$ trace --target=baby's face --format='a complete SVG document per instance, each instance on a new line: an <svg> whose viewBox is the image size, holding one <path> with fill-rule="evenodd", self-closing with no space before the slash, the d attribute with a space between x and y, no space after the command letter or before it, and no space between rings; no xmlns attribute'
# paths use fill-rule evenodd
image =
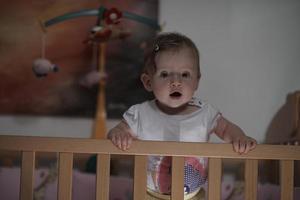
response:
<svg viewBox="0 0 300 200"><path fill-rule="evenodd" d="M163 106L170 108L177 108L184 105L190 101L198 85L199 79L198 74L199 72L195 56L190 48L184 48L177 51L169 51L161 52L157 55L155 59L156 67L156 71L153 76L150 77L151 88L156 98L160 103Z"/></svg>

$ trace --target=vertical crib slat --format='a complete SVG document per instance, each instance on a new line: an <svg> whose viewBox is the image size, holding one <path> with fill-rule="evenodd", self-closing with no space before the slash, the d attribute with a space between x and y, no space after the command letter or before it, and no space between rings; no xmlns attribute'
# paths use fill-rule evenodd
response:
<svg viewBox="0 0 300 200"><path fill-rule="evenodd" d="M31 151L27 152L22 152L22 162L21 171L20 198L22 200L32 200L33 198L33 192L34 178L35 158L35 152Z"/></svg>
<svg viewBox="0 0 300 200"><path fill-rule="evenodd" d="M58 200L71 200L72 192L72 180L73 160L73 153L60 153L59 156L59 164L58 183Z"/></svg>
<svg viewBox="0 0 300 200"><path fill-rule="evenodd" d="M247 159L245 163L245 200L253 200L257 199L257 187L258 169L258 160L254 159L253 160Z"/></svg>
<svg viewBox="0 0 300 200"><path fill-rule="evenodd" d="M109 198L109 194L110 176L110 155L108 154L97 154L97 166L96 185L96 200L108 200Z"/></svg>
<svg viewBox="0 0 300 200"><path fill-rule="evenodd" d="M172 183L171 188L172 186L171 193L171 199L174 200L182 200L184 195L184 157L177 157L173 156L172 159Z"/></svg>
<svg viewBox="0 0 300 200"><path fill-rule="evenodd" d="M222 166L222 162L221 158L209 158L209 162L208 183L208 200L220 200L221 198L221 182Z"/></svg>
<svg viewBox="0 0 300 200"><path fill-rule="evenodd" d="M294 184L294 161L292 160L281 160L280 163L280 173L281 191L281 200L293 200Z"/></svg>
<svg viewBox="0 0 300 200"><path fill-rule="evenodd" d="M135 156L134 171L134 200L141 200L146 198L146 192L147 176L146 171L147 173L147 156L137 155Z"/></svg>

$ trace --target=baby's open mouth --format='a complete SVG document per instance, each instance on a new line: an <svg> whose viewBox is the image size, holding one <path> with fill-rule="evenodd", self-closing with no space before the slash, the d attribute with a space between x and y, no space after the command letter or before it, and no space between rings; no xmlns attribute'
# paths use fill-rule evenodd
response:
<svg viewBox="0 0 300 200"><path fill-rule="evenodd" d="M177 98L182 96L183 95L179 92L174 92L170 94L170 97L174 97Z"/></svg>

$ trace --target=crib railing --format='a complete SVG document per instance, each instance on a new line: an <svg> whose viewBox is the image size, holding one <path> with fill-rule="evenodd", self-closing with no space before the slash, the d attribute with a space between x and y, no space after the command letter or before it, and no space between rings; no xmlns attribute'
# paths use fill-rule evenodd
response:
<svg viewBox="0 0 300 200"><path fill-rule="evenodd" d="M145 199L146 191L146 177L147 155L159 155L172 156L172 179L171 200L183 200L184 156L201 156L209 158L208 197L209 200L221 200L221 194L222 159L226 158L237 159L245 159L245 200L253 200L257 198L257 192L258 160L269 159L276 160L280 160L281 186L281 200L293 200L294 179L294 160L300 160L300 146L264 145L258 145L256 149L245 155L240 155L234 152L230 144L221 144L174 142L134 141L129 151L122 151L113 146L111 142L107 140L86 139L64 138L36 137L12 136L0 136L0 150L22 151L22 156L20 198L22 200L33 200L33 188L35 157L35 152L59 152L58 185L58 200L71 200L72 188L72 179L73 157L73 153L88 153L97 154L96 187L96 200L109 200L110 155L114 154L135 156L134 167L134 189L133 193L134 200L140 200Z"/></svg>

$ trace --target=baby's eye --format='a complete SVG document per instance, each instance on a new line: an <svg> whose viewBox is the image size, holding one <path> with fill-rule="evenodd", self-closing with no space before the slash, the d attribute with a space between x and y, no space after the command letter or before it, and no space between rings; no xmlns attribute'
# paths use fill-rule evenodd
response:
<svg viewBox="0 0 300 200"><path fill-rule="evenodd" d="M189 78L191 77L191 74L188 72L183 72L181 76L183 77L181 78L186 78L184 79Z"/></svg>
<svg viewBox="0 0 300 200"><path fill-rule="evenodd" d="M167 78L169 74L167 73L169 72L164 71L162 72L161 72L159 76L162 78Z"/></svg>

